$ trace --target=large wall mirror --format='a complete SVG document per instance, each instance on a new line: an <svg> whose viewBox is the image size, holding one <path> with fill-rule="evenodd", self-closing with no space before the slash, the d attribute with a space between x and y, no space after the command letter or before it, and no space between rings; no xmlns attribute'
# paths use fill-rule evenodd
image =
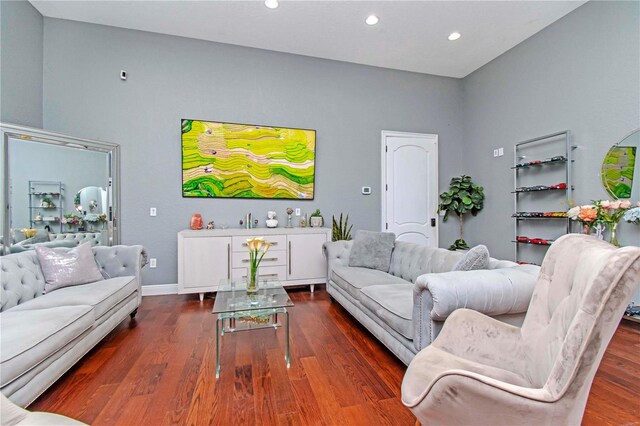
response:
<svg viewBox="0 0 640 426"><path fill-rule="evenodd" d="M2 135L2 192L2 255L33 249L39 244L51 247L71 247L88 240L93 244L112 245L120 243L119 220L119 145L106 142L82 139L32 128L0 123Z"/></svg>
<svg viewBox="0 0 640 426"><path fill-rule="evenodd" d="M637 158L637 154L640 153L640 129L637 129L625 137L619 142L611 147L604 158L601 171L603 185L608 194L615 199L627 199L638 200L640 192L640 162Z"/></svg>

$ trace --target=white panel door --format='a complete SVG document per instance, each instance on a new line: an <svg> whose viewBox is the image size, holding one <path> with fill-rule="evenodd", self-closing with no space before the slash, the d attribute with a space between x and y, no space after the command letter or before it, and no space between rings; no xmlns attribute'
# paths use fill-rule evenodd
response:
<svg viewBox="0 0 640 426"><path fill-rule="evenodd" d="M438 201L437 186L437 135L394 132L383 131L382 135L383 147L383 207L383 230L395 233L398 240L412 242L433 247L438 247L438 232L437 209Z"/></svg>

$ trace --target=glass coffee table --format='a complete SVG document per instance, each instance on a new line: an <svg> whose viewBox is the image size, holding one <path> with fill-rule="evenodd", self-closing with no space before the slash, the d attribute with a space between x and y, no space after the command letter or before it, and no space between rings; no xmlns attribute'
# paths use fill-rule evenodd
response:
<svg viewBox="0 0 640 426"><path fill-rule="evenodd" d="M282 326L278 321L278 315L283 314L285 318L285 361L288 369L290 365L289 336L289 314L286 308L293 305L281 283L276 280L259 280L258 292L249 294L246 290L246 279L238 278L236 279L222 279L216 295L212 313L217 314L216 325L216 378L219 378L220 368L220 340L225 332L231 332L267 328L276 328Z"/></svg>

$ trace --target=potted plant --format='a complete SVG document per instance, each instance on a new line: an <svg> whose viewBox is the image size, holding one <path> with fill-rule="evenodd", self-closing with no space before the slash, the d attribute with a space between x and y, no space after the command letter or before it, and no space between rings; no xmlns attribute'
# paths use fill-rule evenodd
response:
<svg viewBox="0 0 640 426"><path fill-rule="evenodd" d="M338 222L335 218L336 217L332 216L332 220L333 224L332 227L332 241L347 240L351 240L351 230L353 225L348 226L348 214L346 217L343 224L343 217L341 212L340 217Z"/></svg>
<svg viewBox="0 0 640 426"><path fill-rule="evenodd" d="M484 196L483 188L473 182L471 176L463 175L451 179L449 191L443 192L440 196L441 202L438 207L438 211L445 211L443 222L447 221L450 213L457 214L459 221L459 228L460 238L455 241L449 248L449 250L468 249L468 245L463 238L463 215L469 212L474 216L483 208Z"/></svg>
<svg viewBox="0 0 640 426"><path fill-rule="evenodd" d="M53 203L52 199L49 197L43 197L41 203L41 207L46 208L54 208L55 206Z"/></svg>
<svg viewBox="0 0 640 426"><path fill-rule="evenodd" d="M324 223L323 218L319 209L316 209L315 212L311 213L310 218L310 226L313 227L322 227Z"/></svg>

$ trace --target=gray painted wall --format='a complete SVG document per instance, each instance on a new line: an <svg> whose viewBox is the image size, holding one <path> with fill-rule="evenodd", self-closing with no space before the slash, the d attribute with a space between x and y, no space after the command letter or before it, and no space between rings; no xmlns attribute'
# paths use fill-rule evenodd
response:
<svg viewBox="0 0 640 426"><path fill-rule="evenodd" d="M12 227L18 230L29 226L29 205L28 182L33 180L46 181L60 181L64 184L63 197L63 214L69 213L80 214L75 210L74 201L75 194L81 189L88 186L106 187L108 182L107 161L107 154L99 152L77 149L21 140L11 139L9 144L10 154L10 166ZM58 215L57 211L37 209L43 216ZM53 232L60 232L59 223L50 225ZM59 198L52 198L56 205L59 206ZM37 188L41 190L52 191L51 186L47 189ZM38 228L42 230L43 224L38 224ZM63 232L68 231L65 224Z"/></svg>
<svg viewBox="0 0 640 426"><path fill-rule="evenodd" d="M43 124L42 94L43 90L43 16L26 0L19 1L0 1L0 121L31 126L41 128Z"/></svg>
<svg viewBox="0 0 640 426"><path fill-rule="evenodd" d="M599 172L602 160L609 147L640 126L640 2L589 2L470 75L463 80L464 128L464 170L486 188L486 208L475 218L469 220L465 228L470 244L484 243L497 258L513 258L513 221L510 216L513 211L513 171L512 173L514 143L568 128L573 133L573 142L579 147L575 152L575 202L585 204L592 200L609 198L601 184ZM640 245L640 227L624 224L620 226L620 243ZM505 157L493 158L493 148L505 147Z"/></svg>
<svg viewBox="0 0 640 426"><path fill-rule="evenodd" d="M124 244L143 244L158 261L158 269L144 271L145 284L175 283L177 279L177 232L187 227L192 213L200 212L205 220L237 226L238 221L248 211L265 220L267 210L275 210L283 221L285 207L299 207L307 214L319 207L329 222L332 214L349 213L355 229L380 229L380 147L381 129L439 134L439 172L443 189L451 176L461 172L462 122L460 80L384 69L96 25L44 18L44 127L49 130L115 142L122 145L122 235ZM181 197L180 118L190 118L317 129L316 196L312 202L293 201L185 199ZM441 229L441 244L448 244L455 236L455 223ZM372 187L372 196L360 195L360 188L366 185ZM129 76L126 82L119 80L120 69L128 70ZM157 207L158 217L149 218L149 207Z"/></svg>

